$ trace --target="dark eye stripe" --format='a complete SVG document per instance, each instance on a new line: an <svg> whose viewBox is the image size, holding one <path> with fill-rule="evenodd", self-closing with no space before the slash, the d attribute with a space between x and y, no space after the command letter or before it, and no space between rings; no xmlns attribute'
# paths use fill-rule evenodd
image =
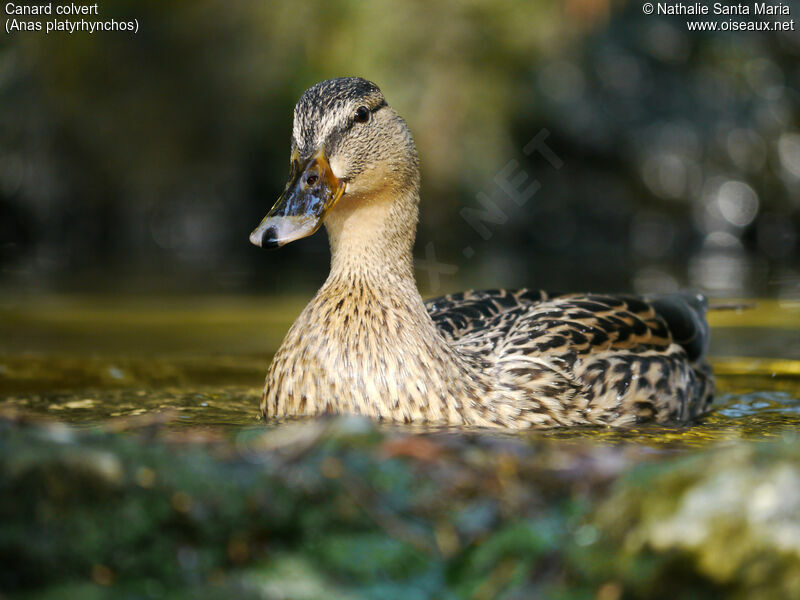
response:
<svg viewBox="0 0 800 600"><path fill-rule="evenodd" d="M327 148L333 148L339 141L344 133L352 129L358 122L353 115L341 130L334 130L324 142ZM384 100L382 102L371 109L370 111L373 115L381 109L387 107L388 103Z"/></svg>
<svg viewBox="0 0 800 600"><path fill-rule="evenodd" d="M378 111L383 108L389 106L385 99L377 105L370 109L370 113L374 115ZM347 129L351 128L355 124L360 122L353 116L347 126Z"/></svg>

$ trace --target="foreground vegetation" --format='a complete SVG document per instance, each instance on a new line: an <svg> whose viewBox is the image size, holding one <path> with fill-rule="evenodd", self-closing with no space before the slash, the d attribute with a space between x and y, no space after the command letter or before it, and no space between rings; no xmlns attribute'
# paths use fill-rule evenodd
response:
<svg viewBox="0 0 800 600"><path fill-rule="evenodd" d="M657 451L633 445L491 436L481 433L412 433L407 430L381 429L359 419L346 418L240 430L235 434L165 427L149 416L144 421L128 419L111 428L82 431L52 423L27 423L9 416L0 426L0 587L15 598L153 598L513 598L792 597L800 594L800 463L792 434L767 442L719 445L688 453Z"/></svg>

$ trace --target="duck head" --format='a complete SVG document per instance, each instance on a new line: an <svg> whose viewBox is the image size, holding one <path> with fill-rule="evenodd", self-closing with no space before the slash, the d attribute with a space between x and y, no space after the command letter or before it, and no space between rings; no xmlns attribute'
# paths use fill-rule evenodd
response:
<svg viewBox="0 0 800 600"><path fill-rule="evenodd" d="M379 88L365 79L348 77L328 80L317 84L304 92L294 110L289 179L284 191L267 215L250 235L250 242L263 248L276 248L316 232L330 214L346 210L337 206L346 205L351 212L354 206L387 190L398 191L404 187L418 188L418 170L416 153L413 141L404 121L387 103Z"/></svg>

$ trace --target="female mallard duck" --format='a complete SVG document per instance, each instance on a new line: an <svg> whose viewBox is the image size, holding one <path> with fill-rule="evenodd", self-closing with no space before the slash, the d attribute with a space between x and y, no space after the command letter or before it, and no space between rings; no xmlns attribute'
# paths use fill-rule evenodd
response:
<svg viewBox="0 0 800 600"><path fill-rule="evenodd" d="M360 78L340 78L319 83L303 94L294 110L290 179L282 196L249 238L256 246L275 248L314 233L324 221L333 253L329 277L289 330L268 371L260 409L265 419L347 412L395 422L521 428L600 424L618 426L644 421L685 421L705 411L712 398L713 381L702 360L708 339L704 298L687 293L648 301L639 298L598 295L551 295L543 292L494 290L457 294L423 302L415 283L412 253L418 216L419 174L415 145L403 119L388 105L377 85Z"/></svg>

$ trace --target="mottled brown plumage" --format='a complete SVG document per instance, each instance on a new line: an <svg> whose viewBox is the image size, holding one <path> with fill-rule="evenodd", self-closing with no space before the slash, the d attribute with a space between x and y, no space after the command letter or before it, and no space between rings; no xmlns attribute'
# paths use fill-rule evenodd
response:
<svg viewBox="0 0 800 600"><path fill-rule="evenodd" d="M708 337L702 297L681 293L648 301L640 298L597 295L551 295L543 292L495 290L457 294L423 302L414 281L412 251L417 221L419 175L413 142L404 122L386 103L376 85L354 77L323 82L307 91L297 104L292 141L295 179L251 239L260 245L277 246L297 238L279 232L287 218L324 219L333 253L330 276L288 332L268 371L261 408L264 418L341 413L359 414L396 422L517 428L587 425L627 425L646 420L684 422L704 412L712 399L713 380L702 360ZM315 206L302 215L286 212L286 195L298 206ZM339 184L345 191L338 197L331 191ZM327 176L325 188L318 181Z"/></svg>

